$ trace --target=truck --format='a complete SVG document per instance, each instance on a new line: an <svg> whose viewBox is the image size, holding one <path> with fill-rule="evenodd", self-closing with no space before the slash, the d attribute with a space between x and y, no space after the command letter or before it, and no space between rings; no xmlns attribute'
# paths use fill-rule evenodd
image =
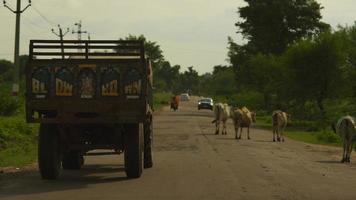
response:
<svg viewBox="0 0 356 200"><path fill-rule="evenodd" d="M29 47L29 58L26 68L26 119L28 123L39 123L38 148L38 166L42 179L54 180L58 178L62 168L66 170L80 170L84 163L85 155L92 153L97 155L114 154L124 154L124 165L127 178L139 178L145 168L153 167L152 154L153 122L153 73L150 60L146 55L143 41L109 40L31 40Z"/></svg>

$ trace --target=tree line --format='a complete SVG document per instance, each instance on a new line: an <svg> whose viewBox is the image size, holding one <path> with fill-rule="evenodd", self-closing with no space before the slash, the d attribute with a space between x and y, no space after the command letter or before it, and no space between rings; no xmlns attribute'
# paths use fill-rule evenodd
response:
<svg viewBox="0 0 356 200"><path fill-rule="evenodd" d="M236 84L238 93L253 92L263 99L260 105L254 105L264 110L281 109L293 113L295 117L313 120L330 121L342 114L356 114L355 100L356 94L356 56L355 51L356 45L356 25L344 27L340 26L334 30L327 24L321 21L322 17L320 13L322 6L314 0L300 0L296 1L274 0L268 2L261 0L245 0L247 5L239 8L238 12L242 20L235 24L239 31L247 41L245 44L237 44L229 37L228 45L229 51L228 56L235 75Z"/></svg>

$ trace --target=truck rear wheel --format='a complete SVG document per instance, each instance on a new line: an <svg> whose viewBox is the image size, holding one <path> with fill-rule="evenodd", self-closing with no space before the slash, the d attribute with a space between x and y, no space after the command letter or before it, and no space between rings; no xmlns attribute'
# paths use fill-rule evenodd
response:
<svg viewBox="0 0 356 200"><path fill-rule="evenodd" d="M57 179L59 175L61 163L61 158L59 138L59 134L56 125L50 124L41 124L39 133L38 152L38 161L39 169L42 179L46 179L50 180Z"/></svg>
<svg viewBox="0 0 356 200"><path fill-rule="evenodd" d="M143 168L143 125L141 124L129 124L125 126L125 131L126 131L124 135L125 140L124 143L124 151L125 167L125 171L128 178L138 178L141 176Z"/></svg>
<svg viewBox="0 0 356 200"><path fill-rule="evenodd" d="M152 148L153 132L153 128L152 119L151 121L145 124L144 129L144 168L150 168L153 166L152 153Z"/></svg>
<svg viewBox="0 0 356 200"><path fill-rule="evenodd" d="M81 169L82 165L84 164L84 160L83 155L79 154L81 153L76 151L70 151L72 152L68 152L63 155L62 162L63 169L72 170L77 170Z"/></svg>

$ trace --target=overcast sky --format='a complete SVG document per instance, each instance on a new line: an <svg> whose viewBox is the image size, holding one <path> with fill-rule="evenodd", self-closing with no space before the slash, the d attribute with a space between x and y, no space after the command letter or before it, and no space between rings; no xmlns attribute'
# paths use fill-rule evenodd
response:
<svg viewBox="0 0 356 200"><path fill-rule="evenodd" d="M33 5L22 15L21 40L21 54L27 54L29 39L57 39L50 30L60 24L64 27L74 28L74 23L82 19L84 30L90 31L92 39L116 39L132 34L136 35L143 34L151 41L157 41L161 46L167 60L174 64L179 64L185 69L189 66L194 66L199 73L212 71L213 66L220 64L227 64L227 37L232 36L237 42L241 42L241 38L236 33L234 23L238 20L237 7L244 5L243 0L124 0L106 0L102 1L86 0L32 0ZM318 0L325 7L322 11L324 21L334 26L347 24L352 25L356 18L356 0ZM0 59L6 59L13 60L15 15L3 7L0 7ZM8 4L14 8L17 0L7 0ZM64 39L75 39L76 35L68 34ZM25 5L29 1L23 0L21 4Z"/></svg>

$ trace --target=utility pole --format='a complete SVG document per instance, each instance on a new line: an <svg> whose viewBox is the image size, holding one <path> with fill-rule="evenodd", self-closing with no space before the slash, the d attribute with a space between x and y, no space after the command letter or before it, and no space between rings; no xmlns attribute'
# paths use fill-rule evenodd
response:
<svg viewBox="0 0 356 200"><path fill-rule="evenodd" d="M58 23L58 27L59 31L57 34L54 30L55 29L51 29L52 33L59 37L62 42L64 37L69 31L69 28L67 28L65 33L63 33L63 31L60 25Z"/></svg>
<svg viewBox="0 0 356 200"><path fill-rule="evenodd" d="M60 32L56 33L53 28L51 29L53 34L54 34L60 38L61 44L61 48L62 46L61 51L62 55L62 59L64 59L64 55L63 40L64 36L69 32L69 28L68 27L65 33L63 33L63 31L60 25L58 23L58 27L59 31Z"/></svg>
<svg viewBox="0 0 356 200"><path fill-rule="evenodd" d="M3 3L4 7L5 7L15 14L16 14L16 19L15 38L14 58L14 60L15 70L13 79L12 94L13 96L17 96L19 92L19 88L20 68L19 53L20 35L20 19L21 15L27 8L31 6L31 0L28 0L28 5L23 9L21 9L21 0L17 0L17 3L16 10L14 10L8 6L6 0L3 0Z"/></svg>
<svg viewBox="0 0 356 200"><path fill-rule="evenodd" d="M76 27L77 25L77 31L72 30L72 34L77 34L78 40L79 41L81 41L82 35L82 34L86 34L88 32L86 31L82 31L82 21L80 20L79 22L74 24ZM80 48L79 47L78 52L81 52L82 49Z"/></svg>

